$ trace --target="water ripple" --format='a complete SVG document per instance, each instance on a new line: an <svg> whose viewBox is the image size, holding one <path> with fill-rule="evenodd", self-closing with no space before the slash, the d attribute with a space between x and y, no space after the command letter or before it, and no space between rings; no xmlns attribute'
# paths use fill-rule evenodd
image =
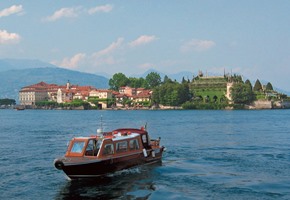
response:
<svg viewBox="0 0 290 200"><path fill-rule="evenodd" d="M116 111L57 111L27 110L23 112L16 112L9 110L0 110L0 135L1 139L0 152L0 199L7 199L165 199L290 199L290 133L290 110L256 111ZM68 140L75 136L90 135L96 131L101 114L105 122L104 129L110 130L121 127L140 127L147 122L149 131L152 137L162 137L161 142L167 149L163 159L162 165L145 166L119 172L99 179L70 181L66 179L63 173L55 169L52 163L55 158L64 154Z"/></svg>

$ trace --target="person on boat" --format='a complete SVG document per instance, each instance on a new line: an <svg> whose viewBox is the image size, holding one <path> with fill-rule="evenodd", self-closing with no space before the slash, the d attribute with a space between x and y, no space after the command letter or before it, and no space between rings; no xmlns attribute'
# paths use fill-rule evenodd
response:
<svg viewBox="0 0 290 200"><path fill-rule="evenodd" d="M85 155L90 156L97 156L98 152L99 151L101 142L98 140L92 139L94 140L89 140L89 142L87 146Z"/></svg>

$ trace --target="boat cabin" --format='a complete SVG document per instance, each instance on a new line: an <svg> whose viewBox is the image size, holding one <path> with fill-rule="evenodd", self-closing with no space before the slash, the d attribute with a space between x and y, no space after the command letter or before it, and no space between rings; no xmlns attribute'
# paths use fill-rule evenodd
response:
<svg viewBox="0 0 290 200"><path fill-rule="evenodd" d="M100 159L109 157L113 157L133 153L137 153L142 152L144 148L147 149L151 148L149 140L147 131L140 129L118 129L111 132L106 132L99 136L81 137L76 137L71 140L66 153L64 157L79 157L98 158Z"/></svg>

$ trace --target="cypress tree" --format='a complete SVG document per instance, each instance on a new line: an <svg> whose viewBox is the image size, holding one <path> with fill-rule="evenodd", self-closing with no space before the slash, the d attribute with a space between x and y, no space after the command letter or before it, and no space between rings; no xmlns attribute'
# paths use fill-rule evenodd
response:
<svg viewBox="0 0 290 200"><path fill-rule="evenodd" d="M273 87L271 83L269 81L266 86L266 90L269 91L273 91Z"/></svg>
<svg viewBox="0 0 290 200"><path fill-rule="evenodd" d="M252 86L251 82L247 79L245 82L245 84L249 86L251 90L253 89Z"/></svg>
<svg viewBox="0 0 290 200"><path fill-rule="evenodd" d="M259 80L258 78L257 81L255 83L253 90L256 91L261 91L262 90L262 86L260 81Z"/></svg>
<svg viewBox="0 0 290 200"><path fill-rule="evenodd" d="M183 76L181 84L182 83L186 83L186 81L184 77Z"/></svg>

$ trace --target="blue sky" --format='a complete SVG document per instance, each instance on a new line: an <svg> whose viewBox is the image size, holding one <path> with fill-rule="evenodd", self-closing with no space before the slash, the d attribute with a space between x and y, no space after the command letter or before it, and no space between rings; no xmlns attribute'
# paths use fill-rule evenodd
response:
<svg viewBox="0 0 290 200"><path fill-rule="evenodd" d="M256 0L204 0L160 1L152 0L142 1L134 0L119 1L67 0L57 1L39 0L19 1L8 0L0 2L0 58L38 59L47 62L66 68L91 73L105 73L112 74L121 72L127 75L140 74L151 68L169 74L185 71L190 71L196 73L200 70L222 75L224 71L240 74L253 81L257 79L270 81L276 87L290 91L290 11L290 1L286 0L273 1L267 0L260 1Z"/></svg>

